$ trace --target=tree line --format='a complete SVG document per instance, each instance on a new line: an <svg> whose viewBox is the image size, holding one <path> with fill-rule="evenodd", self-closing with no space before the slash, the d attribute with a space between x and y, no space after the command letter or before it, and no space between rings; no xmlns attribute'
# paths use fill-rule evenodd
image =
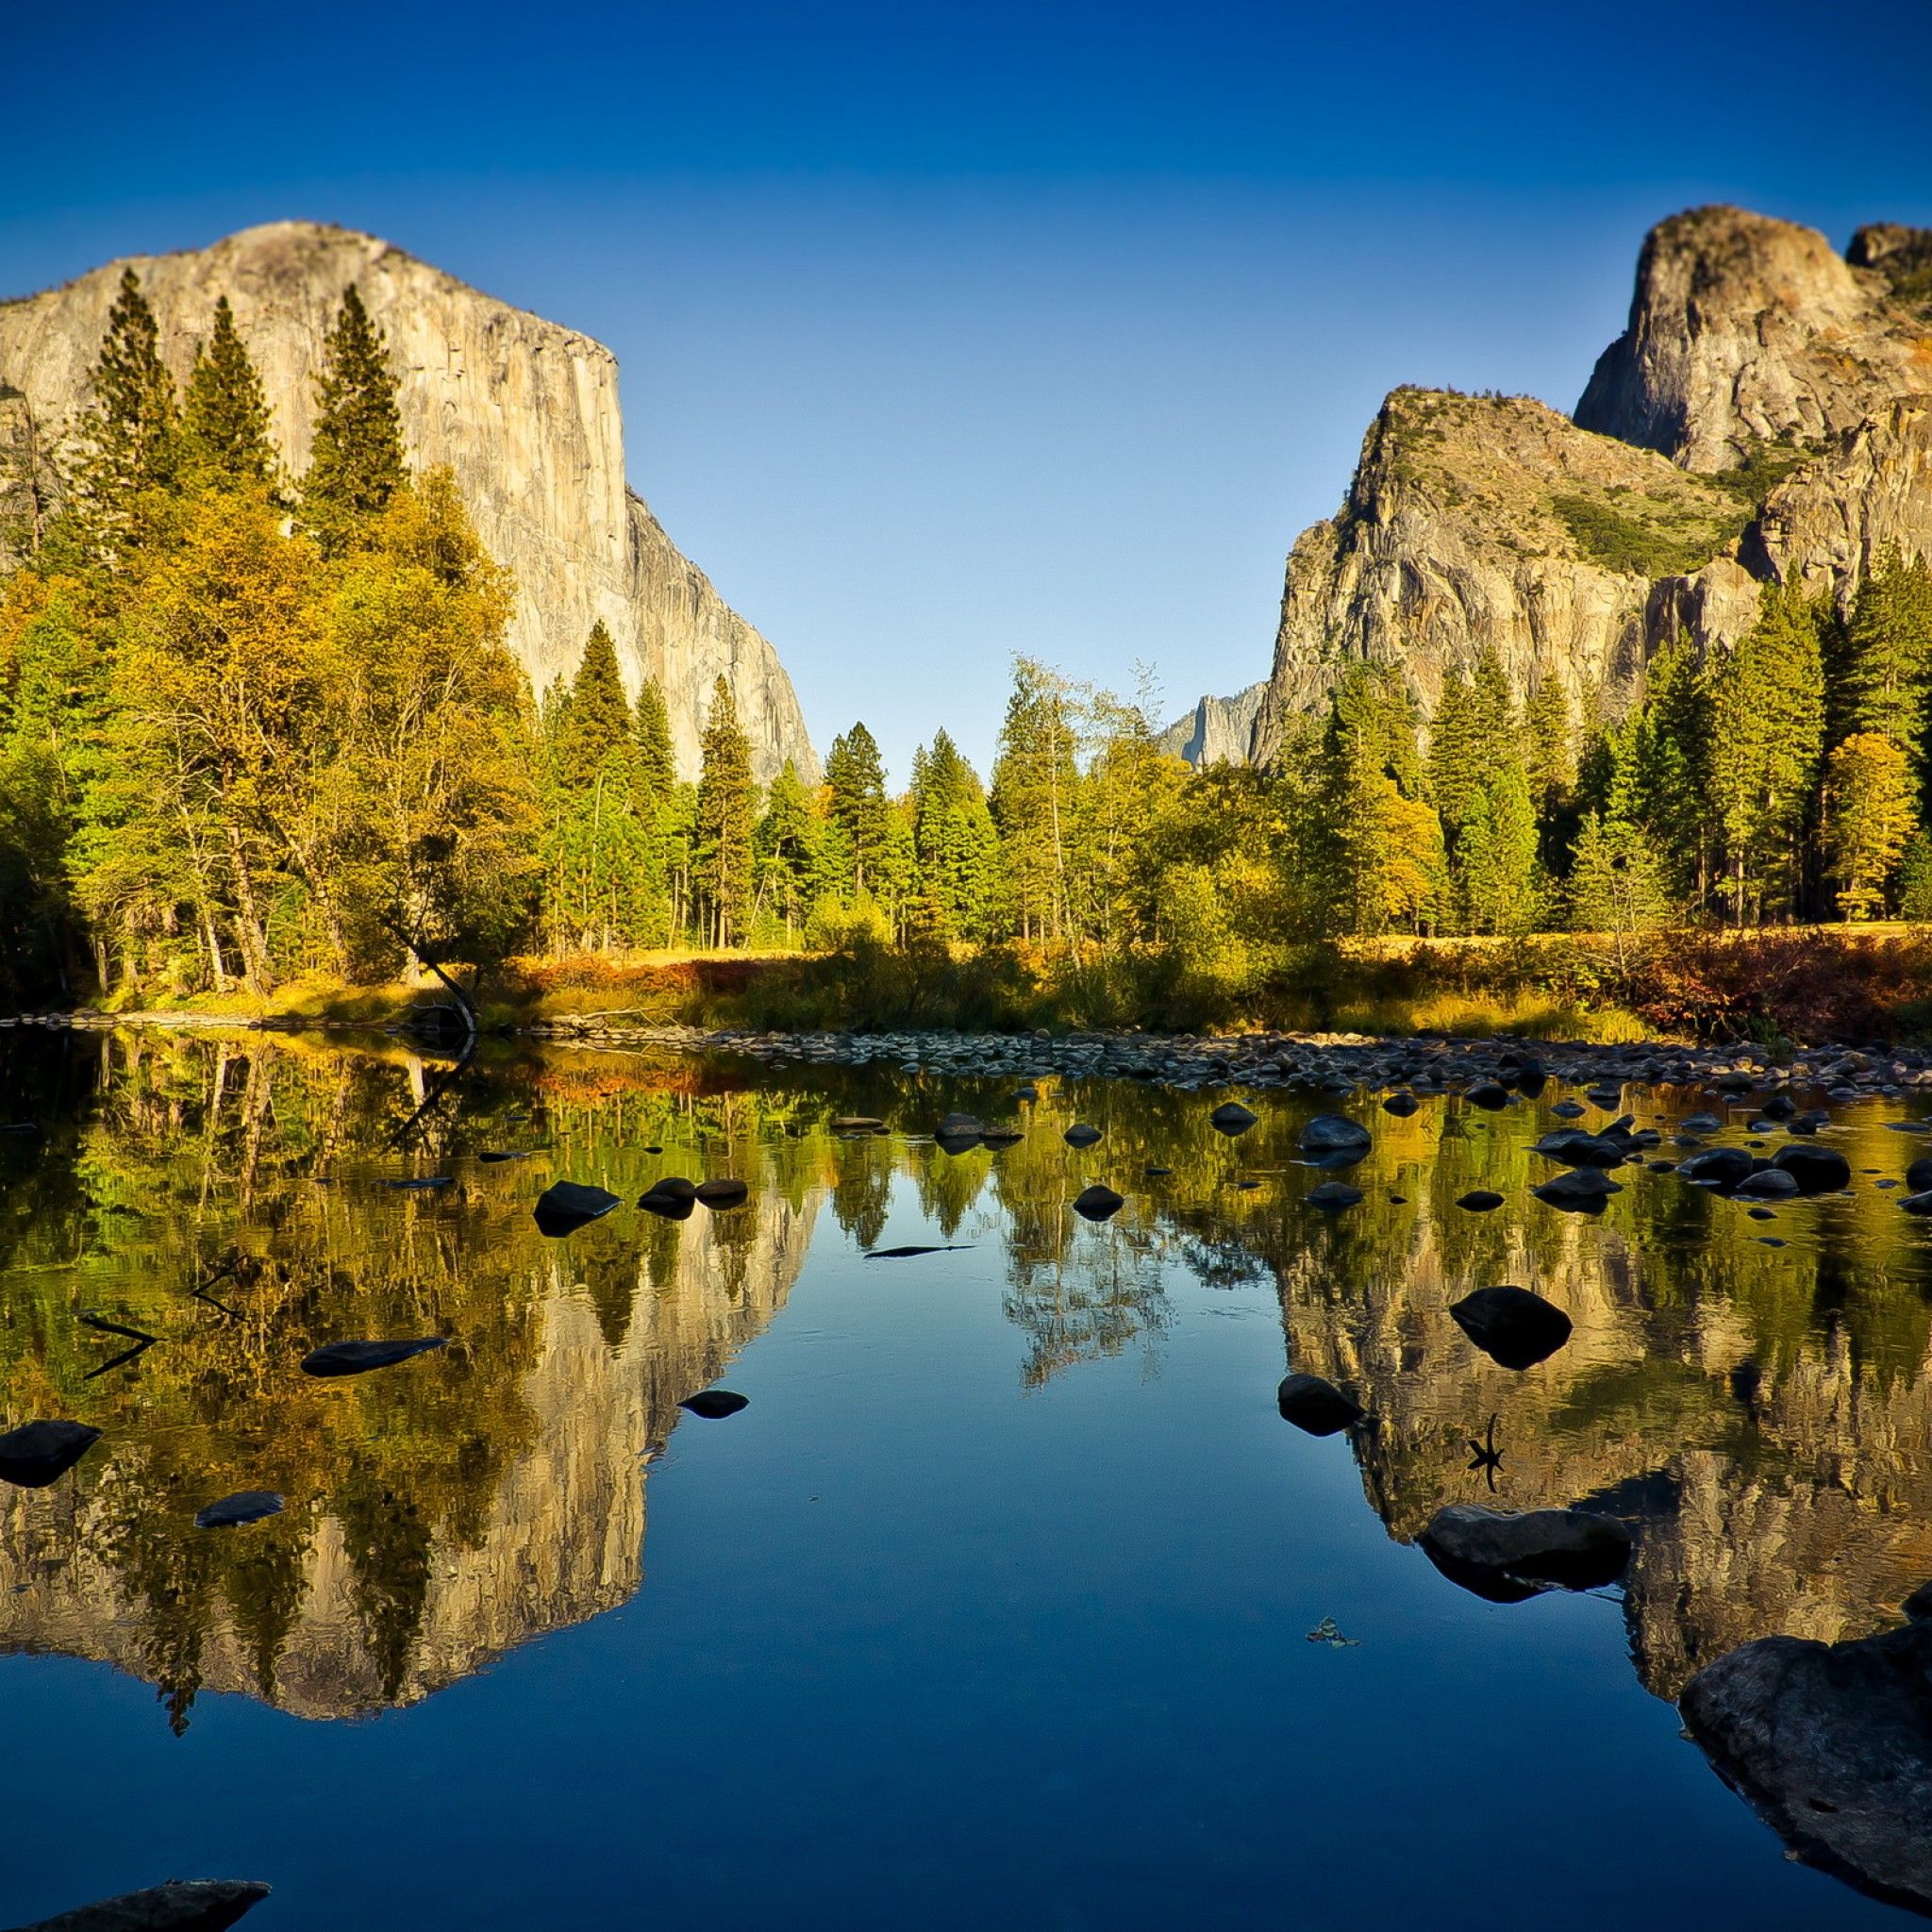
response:
<svg viewBox="0 0 1932 1932"><path fill-rule="evenodd" d="M1734 646L1700 656L1682 637L1655 654L1641 702L1621 716L1544 678L1517 698L1493 651L1449 676L1426 722L1399 670L1349 665L1322 717L1299 721L1273 770L1191 769L1159 747L1147 693L1128 701L1019 657L992 769L984 782L943 730L916 754L908 789L895 792L862 722L835 740L819 786L789 765L762 788L726 682L710 694L695 782L679 777L664 692L649 680L631 697L608 630L593 626L575 674L536 697L506 641L514 586L478 542L449 473L409 471L387 342L351 286L323 343L307 469L291 475L276 451L265 393L225 297L178 391L133 271L115 299L71 456L2 477L0 661L0 990L11 997L256 990L308 973L353 982L390 977L406 958L849 943L860 937L1069 950L1158 950L1188 971L1241 975L1311 939L1398 932L1517 934L1563 924L1626 937L1664 925L1932 914L1932 575L1924 559L1877 558L1846 611L1794 584L1767 587L1756 624Z"/></svg>

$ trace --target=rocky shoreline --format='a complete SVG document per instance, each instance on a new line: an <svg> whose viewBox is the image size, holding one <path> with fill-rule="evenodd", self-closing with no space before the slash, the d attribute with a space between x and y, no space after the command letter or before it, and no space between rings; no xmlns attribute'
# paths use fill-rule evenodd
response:
<svg viewBox="0 0 1932 1932"><path fill-rule="evenodd" d="M1188 1090L1230 1086L1310 1091L1339 1098L1373 1090L1465 1094L1481 1104L1491 1093L1537 1092L1545 1079L1584 1089L1636 1086L1709 1087L1740 1094L1798 1087L1843 1100L1932 1089L1932 1052L1902 1047L1820 1045L1780 1055L1752 1044L1607 1043L1536 1041L1521 1037L1381 1036L1257 1032L1221 1036L1097 1033L962 1034L946 1031L782 1033L630 1023L619 1014L553 1019L511 1029L508 1038L591 1048L743 1056L774 1067L877 1067L962 1078L1128 1078ZM406 1034L405 1027L346 1021L250 1020L172 1013L105 1014L79 1012L0 1019L0 1026L104 1031L128 1026Z"/></svg>

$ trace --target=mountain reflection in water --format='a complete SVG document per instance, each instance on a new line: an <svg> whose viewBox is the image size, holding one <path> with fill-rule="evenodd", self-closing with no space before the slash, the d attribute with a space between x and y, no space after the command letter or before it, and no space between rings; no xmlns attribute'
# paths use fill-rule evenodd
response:
<svg viewBox="0 0 1932 1932"><path fill-rule="evenodd" d="M132 1035L10 1039L0 1053L0 1118L40 1121L41 1134L0 1136L0 1374L6 1423L58 1414L100 1427L105 1441L53 1489L0 1491L0 1648L105 1660L151 1683L178 1731L203 1690L239 1692L310 1719L349 1717L421 1701L517 1646L624 1604L643 1587L646 1470L681 1421L677 1407L781 1316L824 1211L852 1248L869 1251L909 1190L928 1241L998 1255L1024 1389L1041 1389L1095 1357L1133 1354L1159 1375L1176 1267L1208 1290L1266 1284L1279 1298L1289 1366L1337 1382L1371 1412L1350 1435L1368 1505L1403 1543L1454 1500L1510 1509L1585 1504L1625 1520L1637 1542L1622 1595L1642 1683L1667 1699L1712 1657L1773 1632L1835 1641L1886 1627L1932 1566L1932 1415L1925 1233L1874 1180L1898 1174L1923 1142L1886 1128L1896 1103L1840 1108L1828 1136L1855 1171L1850 1194L1778 1204L1774 1217L1637 1167L1600 1217L1555 1212L1527 1191L1557 1170L1530 1149L1560 1092L1495 1114L1438 1098L1406 1119L1351 1101L1374 1145L1346 1176L1365 1199L1334 1216L1303 1205L1324 1174L1296 1157L1300 1124L1333 1103L1267 1095L1253 1129L1230 1139L1208 1124L1215 1098L1125 1085L1055 1086L1024 1104L994 1084L580 1053L480 1063L449 1081L408 1054L262 1039ZM1574 1323L1568 1344L1527 1372L1506 1370L1469 1342L1448 1311L1471 1289L1505 1282L1536 1290ZM297 1373L308 1349L351 1336L447 1335L440 1354L334 1384ZM629 1205L664 1174L748 1180L748 1204L679 1222ZM558 1178L609 1187L626 1205L557 1241L539 1233L531 1206ZM1026 1124L1019 1142L954 1155L929 1138L948 1109ZM197 1508L247 1489L285 1496L283 1513L242 1529L197 1531ZM1670 1125L1715 1095L1630 1092L1639 1125ZM868 1277L916 1298L943 1259L914 1252ZM1116 1219L1089 1226L1070 1203L1095 1180L1127 1196ZM82 1310L160 1339L105 1374L121 1345ZM835 1119L880 1116L891 1133L834 1132ZM1484 1215L1455 1205L1477 1186L1506 1200ZM1062 1141L1076 1119L1103 1129L1089 1150Z"/></svg>

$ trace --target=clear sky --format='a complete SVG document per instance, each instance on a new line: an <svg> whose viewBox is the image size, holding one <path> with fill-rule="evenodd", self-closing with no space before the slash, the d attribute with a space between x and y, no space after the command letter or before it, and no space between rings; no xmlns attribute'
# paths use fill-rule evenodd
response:
<svg viewBox="0 0 1932 1932"><path fill-rule="evenodd" d="M8 164L0 173L0 293L28 292L119 254L202 244L252 222L299 216L368 228L491 292L601 338L622 359L631 477L682 546L781 651L819 743L863 716L902 782L914 744L942 724L985 765L1015 650L1124 689L1138 659L1155 667L1169 712L1266 675L1287 546L1340 500L1364 428L1386 390L1403 381L1526 391L1567 408L1623 318L1642 230L1677 208L1722 199L1819 225L1840 244L1865 219L1932 223L1932 0L1491 5L1007 4L508 4L100 5L7 8Z"/></svg>

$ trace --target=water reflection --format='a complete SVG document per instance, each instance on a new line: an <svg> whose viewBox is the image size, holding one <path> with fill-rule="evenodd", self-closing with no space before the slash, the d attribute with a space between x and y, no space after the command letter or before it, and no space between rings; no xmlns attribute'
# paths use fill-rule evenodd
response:
<svg viewBox="0 0 1932 1932"><path fill-rule="evenodd" d="M1900 1173L1918 1142L1885 1128L1886 1106L1846 1108L1827 1138L1853 1164L1852 1194L1777 1205L1774 1217L1633 1167L1599 1219L1557 1213L1528 1191L1557 1170L1530 1149L1559 1094L1498 1114L1439 1099L1403 1119L1354 1103L1374 1142L1346 1176L1363 1201L1336 1215L1307 1205L1324 1171L1303 1162L1296 1140L1316 1107L1268 1097L1257 1125L1232 1139L1209 1124L1214 1098L1116 1085L1040 1093L823 1070L808 1076L593 1054L473 1067L455 1084L404 1054L240 1039L119 1037L7 1045L0 1117L41 1120L42 1135L0 1140L0 1371L6 1420L61 1414L104 1430L102 1445L49 1491L0 1491L0 1645L108 1660L152 1682L178 1729L204 1688L244 1692L309 1717L344 1717L421 1699L514 1646L625 1601L643 1575L645 1467L670 1438L680 1399L708 1385L785 1307L823 1208L856 1248L876 1248L890 1214L916 1205L924 1242L996 1249L1027 1389L1108 1355L1159 1363L1177 1272L1209 1288L1268 1279L1278 1290L1290 1367L1339 1384L1371 1413L1351 1434L1369 1506L1406 1542L1446 1503L1613 1508L1637 1533L1624 1596L1636 1667L1660 1697L1736 1644L1774 1631L1831 1640L1881 1628L1932 1567L1927 1274L1923 1232L1873 1181ZM1451 1311L1472 1291L1505 1282L1536 1291L1574 1325L1549 1357L1515 1371L1474 1346ZM447 1350L372 1375L317 1383L296 1370L308 1350L348 1337L438 1335ZM629 1206L661 1176L743 1178L748 1204L675 1219ZM558 1178L608 1187L627 1205L557 1241L539 1232L532 1205ZM1027 1129L1014 1144L950 1154L930 1134L952 1107ZM236 1532L196 1530L197 1509L244 1490L283 1495L284 1511ZM1709 1095L1634 1095L1640 1124L1668 1127ZM1119 1215L1090 1225L1071 1204L1096 1182L1126 1196ZM82 1310L160 1339L128 1360ZM921 1292L917 1257L890 1262L892 1293ZM878 1115L892 1134L832 1130L853 1115ZM1505 1197L1491 1213L1457 1205L1478 1186ZM1062 1138L1076 1120L1101 1129L1086 1149Z"/></svg>

